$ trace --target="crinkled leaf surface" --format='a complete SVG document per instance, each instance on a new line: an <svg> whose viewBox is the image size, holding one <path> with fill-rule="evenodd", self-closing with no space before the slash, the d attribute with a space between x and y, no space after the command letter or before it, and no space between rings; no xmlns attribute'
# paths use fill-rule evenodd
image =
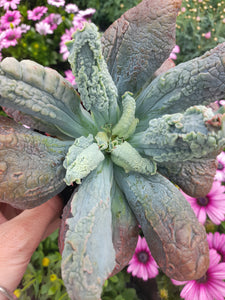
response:
<svg viewBox="0 0 225 300"><path fill-rule="evenodd" d="M102 292L102 286L115 267L115 252L112 241L112 224L111 201L111 190L113 181L113 172L111 160L105 160L98 168L90 173L83 181L77 193L74 194L71 204L71 213L73 217L67 219L66 225L68 226L64 243L64 249L62 255L62 275L67 288L68 293L72 300L99 300Z"/></svg>
<svg viewBox="0 0 225 300"><path fill-rule="evenodd" d="M116 177L118 184L123 191L142 229L152 254L159 266L167 276L181 281L197 279L203 276L208 268L209 263L208 252L208 244L206 240L206 235L204 227L198 221L190 205L176 187L160 174L149 176L133 173L126 174L122 169L117 168Z"/></svg>
<svg viewBox="0 0 225 300"><path fill-rule="evenodd" d="M62 191L65 187L64 179L65 175L65 170L62 165L65 156L71 142L65 142L33 132L18 124L12 120L4 117L0 117L0 125L1 129L0 136L0 196L1 202L8 203L15 207L20 209L31 208L39 205L46 201L53 196Z"/></svg>
<svg viewBox="0 0 225 300"><path fill-rule="evenodd" d="M157 118L165 114L170 114L184 111L189 107L195 105L206 105L219 99L223 99L225 96L225 66L224 62L225 58L225 43L222 43L212 50L199 57L184 63L182 63L160 75L149 84L149 86L142 90L136 100L136 115L139 119L136 131L142 131L147 129L149 119Z"/></svg>
<svg viewBox="0 0 225 300"><path fill-rule="evenodd" d="M157 162L166 162L171 161L176 162L189 160L204 157L213 157L215 158L224 146L225 141L224 132L224 121L221 120L221 124L218 126L211 126L210 123L214 118L214 114L211 108L207 108L204 106L196 106L188 108L184 113L178 113L169 115L165 115L160 118L150 120L149 127L146 131L140 133L134 134L130 141L131 145L138 147L141 152L152 158Z"/></svg>
<svg viewBox="0 0 225 300"><path fill-rule="evenodd" d="M171 161L169 162L161 163L157 164L158 171L165 176L170 179L170 181L176 184L187 194L191 196L196 198L201 197L208 194L211 189L214 179L216 173L217 167L216 157L213 158L205 157L203 158L194 159L191 161L180 161L175 163Z"/></svg>
<svg viewBox="0 0 225 300"><path fill-rule="evenodd" d="M0 105L13 108L52 124L57 127L60 131L69 136L75 138L81 135L87 135L91 132L95 132L95 127L88 113L81 106L79 97L72 85L53 69L46 68L30 60L24 60L19 63L16 59L9 57L11 58L5 58L0 64Z"/></svg>
<svg viewBox="0 0 225 300"><path fill-rule="evenodd" d="M70 54L68 59L70 63L78 85L78 89L85 107L88 111L91 110L97 124L101 121L103 125L108 122L113 124L117 121L118 117L117 93L117 89L110 75L105 61L102 55L100 37L97 27L93 24L85 23L84 28L75 32L73 40L67 43L67 45L70 50Z"/></svg>
<svg viewBox="0 0 225 300"><path fill-rule="evenodd" d="M102 37L103 53L108 65L109 71L117 87L119 95L123 95L127 90L135 94L154 73L169 56L175 44L175 26L177 13L181 4L181 0L166 0L162 1L154 0L144 0L134 8L132 8L126 12L107 29Z"/></svg>

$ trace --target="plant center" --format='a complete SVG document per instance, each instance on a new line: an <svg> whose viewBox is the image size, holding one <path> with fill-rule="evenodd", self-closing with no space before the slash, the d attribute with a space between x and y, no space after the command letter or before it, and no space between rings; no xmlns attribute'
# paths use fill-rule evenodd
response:
<svg viewBox="0 0 225 300"><path fill-rule="evenodd" d="M197 201L198 205L203 206L207 206L209 202L209 199L206 195L205 197L201 197L197 198Z"/></svg>

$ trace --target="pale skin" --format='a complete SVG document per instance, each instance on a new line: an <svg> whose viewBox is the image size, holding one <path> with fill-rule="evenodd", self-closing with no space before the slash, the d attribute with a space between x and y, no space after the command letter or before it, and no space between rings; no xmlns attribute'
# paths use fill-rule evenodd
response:
<svg viewBox="0 0 225 300"><path fill-rule="evenodd" d="M60 223L60 217L62 213L63 203L59 196L55 196L45 203L35 208L22 211L14 208L6 204L0 203L0 286L1 286L12 292L17 288L25 272L31 257L40 242L57 229ZM6 300L7 298L0 294L0 300Z"/></svg>

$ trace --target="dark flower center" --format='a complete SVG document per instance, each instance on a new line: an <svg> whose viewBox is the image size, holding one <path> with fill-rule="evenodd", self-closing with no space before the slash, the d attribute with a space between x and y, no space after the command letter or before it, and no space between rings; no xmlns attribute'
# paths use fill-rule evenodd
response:
<svg viewBox="0 0 225 300"><path fill-rule="evenodd" d="M209 199L206 195L205 197L201 197L197 198L197 201L198 205L203 206L207 206L209 202Z"/></svg>
<svg viewBox="0 0 225 300"><path fill-rule="evenodd" d="M8 16L8 20L7 18L8 22L10 22L14 21L14 17L12 16Z"/></svg>
<svg viewBox="0 0 225 300"><path fill-rule="evenodd" d="M224 169L224 165L223 164L219 162L217 168L217 170L223 170Z"/></svg>
<svg viewBox="0 0 225 300"><path fill-rule="evenodd" d="M140 251L137 255L137 257L139 261L140 262L144 264L146 264L149 260L149 254L145 251Z"/></svg>
<svg viewBox="0 0 225 300"><path fill-rule="evenodd" d="M196 280L198 283L206 283L208 279L207 273L205 273L200 279Z"/></svg>

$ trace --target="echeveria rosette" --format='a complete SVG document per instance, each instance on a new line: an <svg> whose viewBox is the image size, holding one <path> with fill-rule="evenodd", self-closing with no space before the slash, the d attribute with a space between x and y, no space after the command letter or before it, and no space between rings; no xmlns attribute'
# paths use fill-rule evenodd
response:
<svg viewBox="0 0 225 300"><path fill-rule="evenodd" d="M204 228L198 221L189 204L173 183L178 183L187 194L204 196L211 184L216 170L216 157L225 145L223 115L215 115L211 109L204 106L215 100L224 98L225 69L224 64L225 43L219 46L201 57L169 69L172 65L167 60L175 44L175 27L176 17L181 1L170 1L144 0L111 25L101 38L94 24L86 23L83 29L76 32L68 46L70 53L69 60L78 85L78 92L55 71L28 60L19 62L12 58L7 58L0 63L0 104L15 121L4 118L0 118L0 200L21 208L38 205L74 182L80 184L72 196L65 210L60 238L60 246L62 253L62 274L71 299L100 299L103 281L127 265L134 253L138 237L138 224L140 224L151 252L160 268L169 276L178 280L190 280L202 277L208 268L209 252ZM25 128L20 124L27 124L31 129ZM24 187L18 194L18 186ZM52 136L47 136L40 133L45 132ZM201 182L200 189L195 187Z"/></svg>

